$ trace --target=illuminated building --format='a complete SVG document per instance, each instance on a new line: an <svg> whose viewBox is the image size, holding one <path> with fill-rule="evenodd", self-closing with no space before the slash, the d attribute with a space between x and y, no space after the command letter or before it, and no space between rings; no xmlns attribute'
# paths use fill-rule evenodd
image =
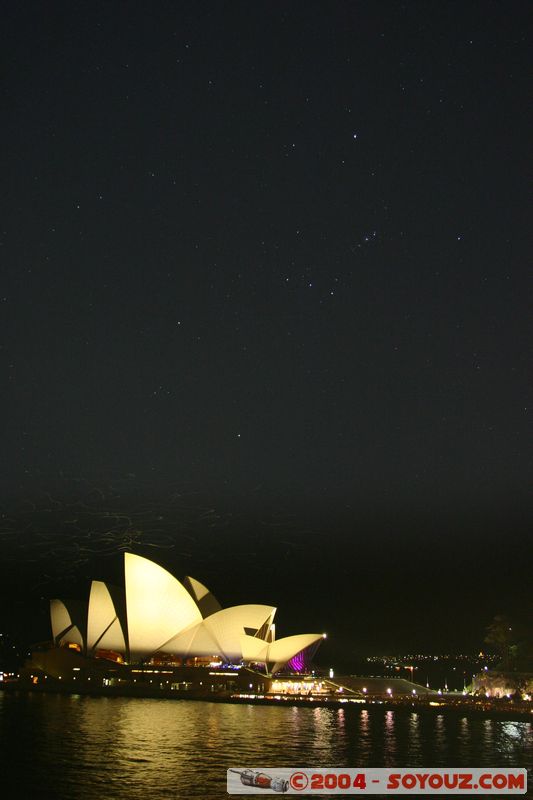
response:
<svg viewBox="0 0 533 800"><path fill-rule="evenodd" d="M278 672L286 667L292 671L305 671L324 634L303 634L276 639L274 620L276 608L267 605L249 604L223 608L207 588L194 578L188 577L182 583L159 565L145 558L126 552L124 559L124 587L120 589L99 581L92 581L87 607L82 608L74 604L55 599L49 603L54 646L74 650L88 658L97 658L129 664L159 663L177 666L252 666L270 674Z"/></svg>

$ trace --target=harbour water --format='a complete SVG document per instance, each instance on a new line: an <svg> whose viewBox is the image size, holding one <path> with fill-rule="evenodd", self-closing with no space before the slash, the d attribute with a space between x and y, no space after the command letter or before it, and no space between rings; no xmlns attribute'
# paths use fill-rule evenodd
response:
<svg viewBox="0 0 533 800"><path fill-rule="evenodd" d="M288 766L406 767L533 767L533 722L469 717L454 713L413 713L409 710L394 709L270 707L202 702L128 698L104 698L0 692L0 768L4 786L13 786L4 800L22 797L37 800L182 800L195 797L214 800L226 798L226 769L231 766L265 767ZM532 777L530 773L528 797L533 797Z"/></svg>

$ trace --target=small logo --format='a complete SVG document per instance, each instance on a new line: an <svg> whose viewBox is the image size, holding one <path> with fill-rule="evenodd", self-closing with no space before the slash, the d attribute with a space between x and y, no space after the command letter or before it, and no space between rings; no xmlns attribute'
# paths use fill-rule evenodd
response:
<svg viewBox="0 0 533 800"><path fill-rule="evenodd" d="M248 786L260 789L269 789L275 792L283 793L287 792L289 785L289 781L284 778L274 776L270 776L261 772L249 769L242 770L230 769L229 772L236 773L240 775L241 782L244 786Z"/></svg>

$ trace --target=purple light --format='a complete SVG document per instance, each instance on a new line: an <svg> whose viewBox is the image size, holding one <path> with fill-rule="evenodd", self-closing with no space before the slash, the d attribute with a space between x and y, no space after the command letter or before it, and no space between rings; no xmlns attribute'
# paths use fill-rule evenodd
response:
<svg viewBox="0 0 533 800"><path fill-rule="evenodd" d="M318 647L322 640L320 640L303 649L294 655L286 664L283 672L300 673L309 671L310 665L313 657Z"/></svg>
<svg viewBox="0 0 533 800"><path fill-rule="evenodd" d="M305 652L306 651L302 650L291 658L287 663L287 666L291 672L299 673L305 670L305 663L306 661L305 656Z"/></svg>

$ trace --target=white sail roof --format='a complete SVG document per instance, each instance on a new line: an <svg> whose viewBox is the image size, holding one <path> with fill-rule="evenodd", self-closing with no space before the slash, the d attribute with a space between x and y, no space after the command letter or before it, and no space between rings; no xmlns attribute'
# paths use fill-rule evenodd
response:
<svg viewBox="0 0 533 800"><path fill-rule="evenodd" d="M206 618L204 624L219 644L219 652L229 660L242 659L241 637L245 632L245 628L254 629L260 629L267 620L271 621L277 609L271 606L250 604L226 608Z"/></svg>
<svg viewBox="0 0 533 800"><path fill-rule="evenodd" d="M221 605L212 593L206 586L196 579L190 576L185 576L183 583L197 604L203 618L215 613L221 609Z"/></svg>
<svg viewBox="0 0 533 800"><path fill-rule="evenodd" d="M195 598L197 602L210 593L210 590L203 584L191 576L187 576L191 589Z"/></svg>
<svg viewBox="0 0 533 800"><path fill-rule="evenodd" d="M324 634L298 634L292 636L281 638L270 644L268 648L267 661L269 664L273 664L271 672L275 672L283 666L298 653L315 643L324 638Z"/></svg>
<svg viewBox="0 0 533 800"><path fill-rule="evenodd" d="M63 601L56 599L52 599L50 602L50 612L53 638L55 640L65 631L73 625L70 615Z"/></svg>
<svg viewBox="0 0 533 800"><path fill-rule="evenodd" d="M159 648L162 652L172 653L185 657L219 655L230 661L239 661L243 658L242 645L242 639L255 638L250 636L245 637L245 628L259 629L274 616L276 609L270 606L249 604L222 609L203 620L201 623L182 632L168 641ZM262 648L267 644L260 639L256 639Z"/></svg>
<svg viewBox="0 0 533 800"><path fill-rule="evenodd" d="M130 652L134 655L142 657L156 651L173 636L190 626L201 622L202 616L195 602L182 584L163 568L145 558L129 553L125 553L125 577L127 616Z"/></svg>
<svg viewBox="0 0 533 800"><path fill-rule="evenodd" d="M220 654L220 649L218 643L212 634L202 622L183 631L159 648L161 652L170 653L186 658L196 656L214 656Z"/></svg>
<svg viewBox="0 0 533 800"><path fill-rule="evenodd" d="M83 637L78 627L74 625L69 630L64 636L60 638L59 643L62 645L68 643L73 643L79 645L83 650L84 644Z"/></svg>
<svg viewBox="0 0 533 800"><path fill-rule="evenodd" d="M123 652L127 651L124 635L111 594L106 584L100 581L92 581L89 600L88 617L87 646L89 651L95 648Z"/></svg>
<svg viewBox="0 0 533 800"><path fill-rule="evenodd" d="M76 626L71 613L64 602L58 599L54 599L50 601L50 610L53 638L57 644L73 643L77 644L84 649L84 643L83 636L78 626ZM79 608L77 615L79 618Z"/></svg>
<svg viewBox="0 0 533 800"><path fill-rule="evenodd" d="M242 657L245 662L253 661L252 662L266 663L268 659L268 643L261 639L247 635L241 635L241 645Z"/></svg>

